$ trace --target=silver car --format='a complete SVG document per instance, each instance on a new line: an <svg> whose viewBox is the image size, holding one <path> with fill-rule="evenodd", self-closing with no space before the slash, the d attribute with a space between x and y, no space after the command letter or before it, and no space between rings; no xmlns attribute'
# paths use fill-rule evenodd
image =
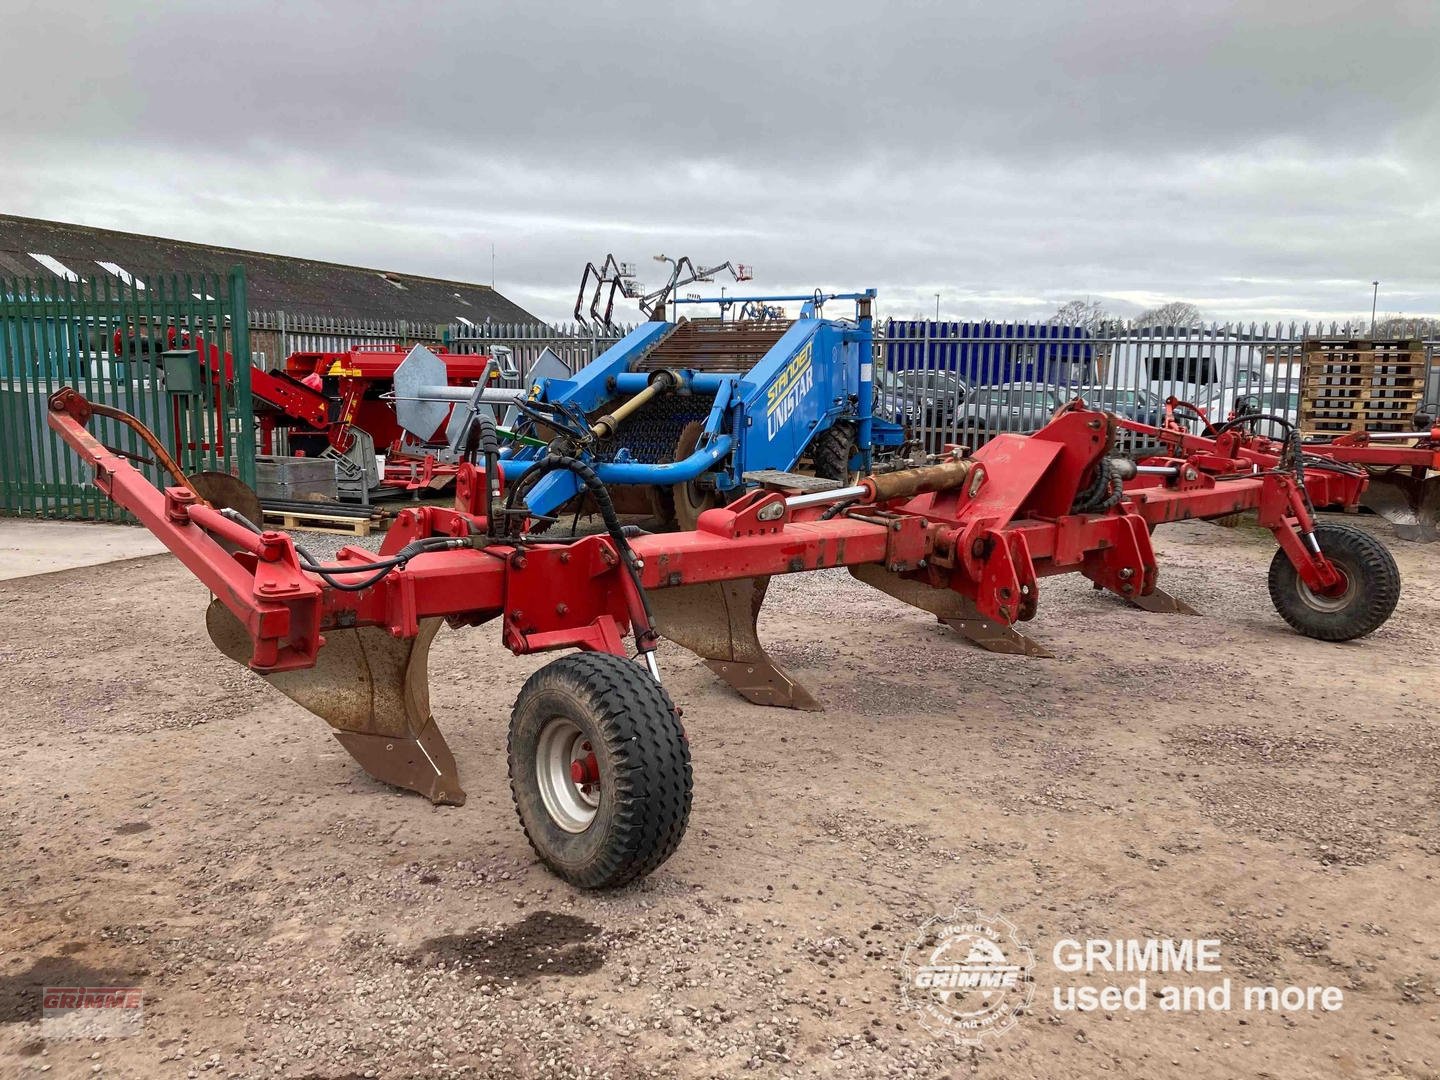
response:
<svg viewBox="0 0 1440 1080"><path fill-rule="evenodd" d="M1032 383L1011 383L995 386L982 386L973 388L957 412L957 425L962 435L969 439L1004 432L1031 433L1044 426L1059 407L1075 395L1049 385Z"/></svg>
<svg viewBox="0 0 1440 1080"><path fill-rule="evenodd" d="M875 414L903 425L908 428L941 429L947 426L967 393L967 384L952 371L931 369L910 369L877 374Z"/></svg>

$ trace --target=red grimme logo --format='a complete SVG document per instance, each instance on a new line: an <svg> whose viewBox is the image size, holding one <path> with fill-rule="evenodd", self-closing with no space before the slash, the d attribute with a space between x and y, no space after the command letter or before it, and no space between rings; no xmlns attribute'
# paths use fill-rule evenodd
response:
<svg viewBox="0 0 1440 1080"><path fill-rule="evenodd" d="M53 1015L78 1009L122 1009L139 1010L143 1008L142 988L134 986L114 987L69 987L47 986L42 988L42 1012Z"/></svg>

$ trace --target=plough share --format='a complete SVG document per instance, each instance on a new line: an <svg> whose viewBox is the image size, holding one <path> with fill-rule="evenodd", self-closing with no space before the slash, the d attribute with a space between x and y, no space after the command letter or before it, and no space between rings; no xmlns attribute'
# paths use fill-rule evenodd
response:
<svg viewBox="0 0 1440 1080"><path fill-rule="evenodd" d="M442 620L455 628L497 621L504 645L516 654L575 649L530 676L513 707L508 746L510 786L533 849L555 873L581 887L615 886L648 874L677 849L692 799L689 751L678 714L661 683L654 649L662 636L693 652L746 698L759 704L818 709L816 699L764 652L755 623L771 576L833 567L932 615L987 649L1034 654L1044 651L1014 628L1036 615L1042 577L1072 572L1149 611L1189 611L1160 588L1151 532L1158 524L1254 512L1279 541L1268 584L1277 610L1299 632L1330 642L1364 636L1385 622L1399 598L1399 574L1387 548L1361 529L1314 521L1312 505L1355 506L1367 482L1360 470L1307 468L1283 453L1261 462L1236 438L1188 436L1166 456L1137 464L1112 455L1117 419L1074 403L1033 436L1001 435L968 457L959 450L902 464L830 490L808 492L802 478L780 473L726 505L704 511L694 531L650 535L621 524L604 487L577 447L557 438L543 462L505 489L493 431L483 426L458 474L454 507L416 506L399 513L379 554L351 546L323 565L285 533L260 529L233 509L207 504L183 479L160 489L86 430L93 408L68 387L51 398L50 425L94 469L96 485L148 527L214 594L206 625L220 649L330 724L338 740L373 777L453 806L465 801L453 757L429 710L426 655ZM561 538L527 533L526 488L556 469L574 473L606 521L604 533Z"/></svg>

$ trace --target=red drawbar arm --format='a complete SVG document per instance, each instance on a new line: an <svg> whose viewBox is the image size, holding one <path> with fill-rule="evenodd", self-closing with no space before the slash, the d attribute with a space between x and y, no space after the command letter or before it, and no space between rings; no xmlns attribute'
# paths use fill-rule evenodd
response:
<svg viewBox="0 0 1440 1080"><path fill-rule="evenodd" d="M256 666L275 669L310 665L320 644L313 614L322 590L298 571L298 560L291 575L279 565L279 552L262 559L250 554L254 566L248 567L212 537L190 519L197 502L194 493L181 486L158 490L134 467L100 443L66 407L59 394L48 415L49 426L82 458L94 467L96 487L139 519L246 627L257 642ZM256 595L267 586L274 599ZM284 534L272 534L288 545ZM267 549L277 550L273 540ZM84 406L77 394L73 400Z"/></svg>

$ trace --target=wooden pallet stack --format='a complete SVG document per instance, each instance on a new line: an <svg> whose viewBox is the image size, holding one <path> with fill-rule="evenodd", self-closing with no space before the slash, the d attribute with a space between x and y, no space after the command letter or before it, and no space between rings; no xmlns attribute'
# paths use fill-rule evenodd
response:
<svg viewBox="0 0 1440 1080"><path fill-rule="evenodd" d="M1309 338L1303 341L1299 413L1302 435L1337 435L1362 431L1379 432L1411 430L1412 417L1423 400L1426 376L1425 349L1419 340L1383 340Z"/></svg>
<svg viewBox="0 0 1440 1080"><path fill-rule="evenodd" d="M264 504L265 524L281 529L328 533L361 537L369 536L372 531L382 531L388 526L389 512L377 506L365 507L335 504L294 502L288 503L267 499Z"/></svg>

